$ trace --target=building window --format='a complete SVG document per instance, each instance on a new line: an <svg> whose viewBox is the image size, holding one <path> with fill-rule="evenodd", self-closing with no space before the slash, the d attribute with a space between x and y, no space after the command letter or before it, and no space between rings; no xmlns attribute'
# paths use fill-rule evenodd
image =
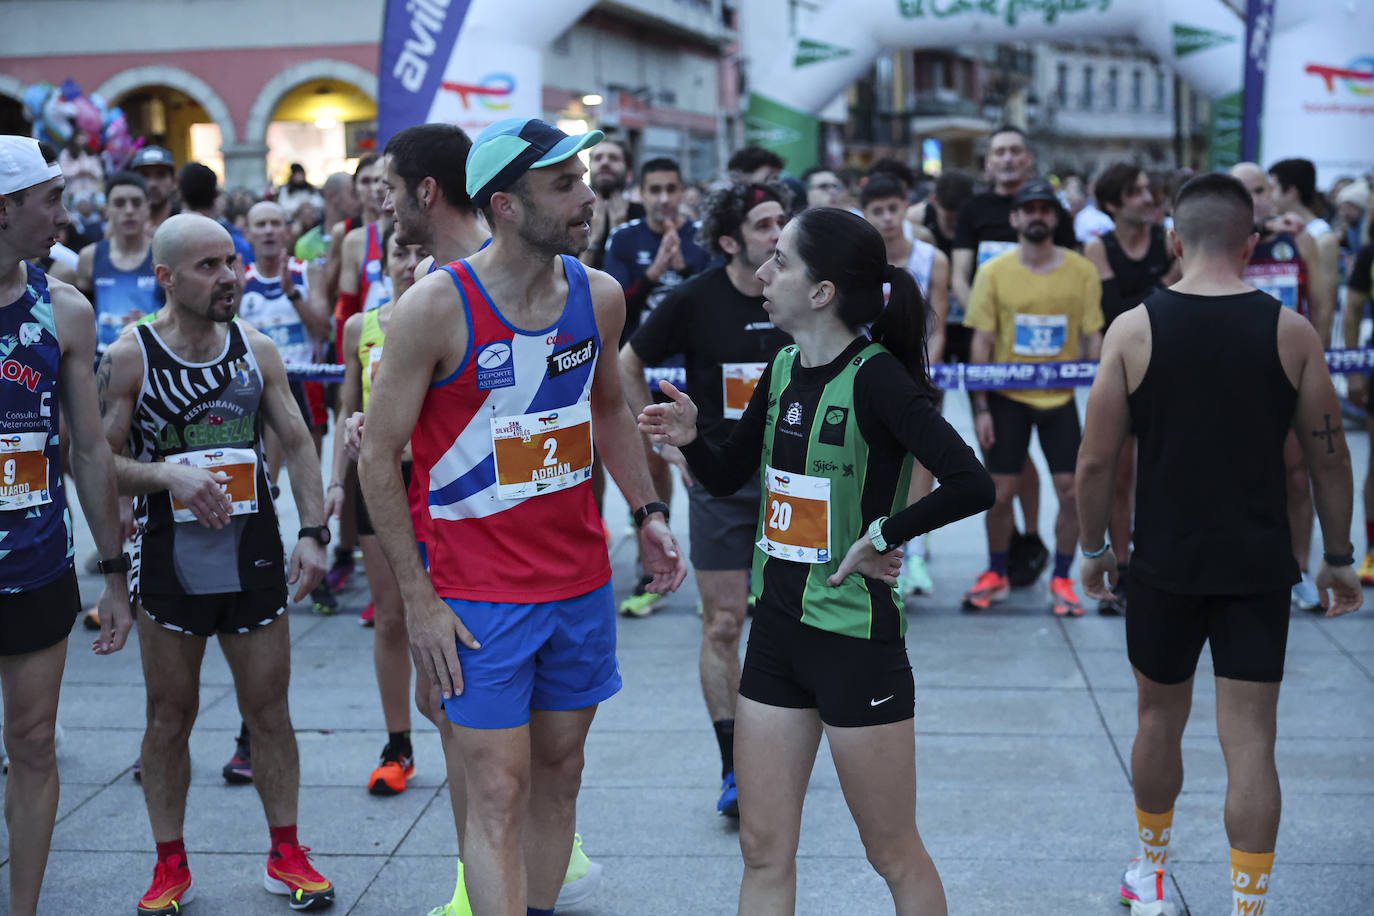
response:
<svg viewBox="0 0 1374 916"><path fill-rule="evenodd" d="M1141 70L1137 69L1132 72L1131 85L1131 99L1130 106L1132 111L1140 111L1143 106L1143 74Z"/></svg>
<svg viewBox="0 0 1374 916"><path fill-rule="evenodd" d="M1115 112L1119 106L1119 71L1117 67L1111 67L1108 72L1107 91L1107 109Z"/></svg>
<svg viewBox="0 0 1374 916"><path fill-rule="evenodd" d="M1069 78L1069 66L1065 63L1061 63L1057 65L1057 74L1055 96L1058 107L1063 108L1067 107L1069 90L1068 86Z"/></svg>
<svg viewBox="0 0 1374 916"><path fill-rule="evenodd" d="M932 64L932 82L933 88L937 90L946 88L947 74L946 63L944 59L936 59Z"/></svg>
<svg viewBox="0 0 1374 916"><path fill-rule="evenodd" d="M1161 112L1165 109L1166 93L1166 80L1164 72L1155 72L1155 88L1154 111Z"/></svg>
<svg viewBox="0 0 1374 916"><path fill-rule="evenodd" d="M1094 106L1094 68L1090 65L1083 67L1083 82L1081 98L1081 106L1083 110L1092 110Z"/></svg>

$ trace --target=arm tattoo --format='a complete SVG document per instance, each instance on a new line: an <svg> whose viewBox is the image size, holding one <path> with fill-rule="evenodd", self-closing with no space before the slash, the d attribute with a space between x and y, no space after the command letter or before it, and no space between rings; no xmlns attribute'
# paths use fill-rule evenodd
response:
<svg viewBox="0 0 1374 916"><path fill-rule="evenodd" d="M1316 430L1312 432L1313 437L1325 440L1327 447L1327 454L1335 454L1334 437L1343 431L1341 425L1332 426L1330 414L1324 414L1324 428L1320 430Z"/></svg>
<svg viewBox="0 0 1374 916"><path fill-rule="evenodd" d="M102 355L97 369L96 376L99 408L102 418L107 414L107 402L106 395L111 381L113 360L108 349Z"/></svg>

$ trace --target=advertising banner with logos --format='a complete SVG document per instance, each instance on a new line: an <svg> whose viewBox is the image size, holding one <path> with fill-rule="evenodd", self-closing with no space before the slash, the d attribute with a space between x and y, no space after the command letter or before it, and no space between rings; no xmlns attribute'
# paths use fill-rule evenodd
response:
<svg viewBox="0 0 1374 916"><path fill-rule="evenodd" d="M510 117L539 117L543 114L541 56L544 47L579 19L593 3L588 0L387 0L378 73L378 142L382 145L399 130L418 123L443 122L458 124L472 137L493 122Z"/></svg>
<svg viewBox="0 0 1374 916"><path fill-rule="evenodd" d="M1274 34L1268 62L1260 142L1260 161L1267 166L1281 159L1300 156L1316 163L1319 188L1327 188L1341 175L1362 175L1374 170L1374 3L1356 3L1283 29L1282 8L1294 0L1279 0L1279 27Z"/></svg>

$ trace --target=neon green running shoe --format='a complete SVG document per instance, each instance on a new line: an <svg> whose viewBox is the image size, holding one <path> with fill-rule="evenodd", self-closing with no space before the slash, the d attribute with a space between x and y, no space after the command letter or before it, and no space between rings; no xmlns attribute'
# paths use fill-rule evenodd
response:
<svg viewBox="0 0 1374 916"><path fill-rule="evenodd" d="M592 862L582 850L582 840L579 834L575 833L569 862L563 885L558 896L556 907L559 909L576 905L588 899L597 889L603 868L601 864Z"/></svg>
<svg viewBox="0 0 1374 916"><path fill-rule="evenodd" d="M918 555L910 557L903 567L898 579L898 588L901 595L929 595L933 593L933 581L930 575L926 559Z"/></svg>
<svg viewBox="0 0 1374 916"><path fill-rule="evenodd" d="M623 600L619 606L619 612L622 616L645 617L652 613L663 600L665 596L646 591L646 586L652 581L652 577L647 575L641 577L632 594Z"/></svg>
<svg viewBox="0 0 1374 916"><path fill-rule="evenodd" d="M432 909L426 916L473 916L471 908L466 894L463 870L463 864L460 859L457 863L457 882L452 900L443 906Z"/></svg>

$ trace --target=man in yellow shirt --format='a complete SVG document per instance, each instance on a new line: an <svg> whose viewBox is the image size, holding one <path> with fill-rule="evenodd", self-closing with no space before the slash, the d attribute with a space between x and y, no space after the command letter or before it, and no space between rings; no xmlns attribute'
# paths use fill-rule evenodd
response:
<svg viewBox="0 0 1374 916"><path fill-rule="evenodd" d="M1099 359L1102 337L1101 285L1095 268L1086 258L1053 243L1059 214L1053 189L1047 182L1037 180L1025 184L1012 199L1011 222L1018 235L1017 248L989 260L976 274L964 323L974 330L971 363L1036 363ZM986 519L990 558L989 566L962 600L966 610L982 610L1008 596L1007 561L1013 522L1012 502L1028 451L1032 427L1036 430L1052 476L1059 504L1056 526L1056 558L1050 593L1053 613L1060 616L1082 616L1083 610L1069 573L1079 529L1074 491L1074 470L1082 429L1071 389L1024 389L973 393L975 431L997 489L997 500Z"/></svg>

